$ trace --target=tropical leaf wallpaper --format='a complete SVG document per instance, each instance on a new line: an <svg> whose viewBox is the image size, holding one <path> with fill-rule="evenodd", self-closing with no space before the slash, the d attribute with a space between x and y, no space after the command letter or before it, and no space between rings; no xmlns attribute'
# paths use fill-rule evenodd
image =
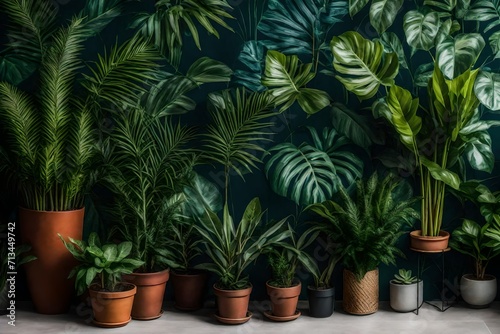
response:
<svg viewBox="0 0 500 334"><path fill-rule="evenodd" d="M341 186L350 187L356 179L369 175L374 170L392 170L409 181L418 195L419 187L414 150L425 162L448 132L455 143L443 168L437 170L448 185L475 179L487 179L493 190L500 190L498 158L500 154L499 114L500 110L500 0L173 0L53 1L1 0L1 28L0 81L31 91L37 91L39 72L47 51L41 45L53 35L55 26L67 25L72 17L82 20L81 74L75 83L113 67L113 62L102 64L113 56L119 57L118 44L132 37L145 41L155 49L157 68L142 81L142 87L129 87L140 96L138 102L111 92L102 98L119 100L125 110L135 103L153 118L165 118L192 126L199 135L190 145L201 154L194 168L222 192L227 186L230 206L239 216L252 197L259 196L268 221L293 214L292 221L304 222L311 217L302 211L306 206L332 198ZM459 220L475 211L447 195L443 227L451 230ZM95 130L113 127L113 114L120 111L106 103ZM396 268L381 267L381 299L387 299L386 282ZM256 287L268 277L265 263L258 263L262 270L251 275ZM408 251L405 239L400 242L410 267L415 265L415 255ZM0 134L0 156L8 160L6 135ZM231 161L229 185L224 179L221 164ZM3 213L16 203L4 200ZM466 117L457 119L460 110L467 110ZM96 228L94 215L86 224ZM83 86L92 91L98 84ZM416 145L417 138L427 138L420 144ZM126 66L139 65L133 59ZM434 131L425 130L434 122ZM1 197L11 198L5 190Z"/></svg>

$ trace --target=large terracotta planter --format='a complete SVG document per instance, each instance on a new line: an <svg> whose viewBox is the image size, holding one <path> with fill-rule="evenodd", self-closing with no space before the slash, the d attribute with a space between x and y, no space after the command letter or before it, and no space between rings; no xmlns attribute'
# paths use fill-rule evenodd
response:
<svg viewBox="0 0 500 334"><path fill-rule="evenodd" d="M137 289L135 285L128 283L123 283L126 290L115 292L99 291L100 286L96 284L91 285L89 289L93 314L93 321L97 326L110 328L115 327L122 327L131 321L131 311Z"/></svg>
<svg viewBox="0 0 500 334"><path fill-rule="evenodd" d="M68 311L74 291L74 280L68 280L69 273L78 263L64 245L58 236L58 232L65 237L70 237L78 240L82 239L84 215L84 209L69 211L37 211L19 208L19 224L22 243L32 245L32 254L38 258L24 265L27 276L27 281L33 303L37 312L45 314L60 314Z"/></svg>
<svg viewBox="0 0 500 334"><path fill-rule="evenodd" d="M319 318L324 318L329 317L334 313L335 292L335 288L321 289L317 289L312 287L308 287L309 312L309 316Z"/></svg>
<svg viewBox="0 0 500 334"><path fill-rule="evenodd" d="M267 292L270 297L272 308L272 315L276 317L290 317L296 314L297 307L299 296L301 292L301 282L299 281L297 285L291 287L283 288L277 287L270 285L268 280L266 283L266 288Z"/></svg>
<svg viewBox="0 0 500 334"><path fill-rule="evenodd" d="M217 319L220 321L226 319L248 319L248 308L250 296L252 290L252 286L245 289L237 290L224 290L217 288L214 283L214 292L217 298L217 304L218 310Z"/></svg>
<svg viewBox="0 0 500 334"><path fill-rule="evenodd" d="M343 303L342 303L344 311L351 314L364 315L375 313L378 309L379 301L379 273L378 269L367 272L363 278L359 281L357 280L355 276L351 271L344 269L343 274Z"/></svg>
<svg viewBox="0 0 500 334"><path fill-rule="evenodd" d="M175 303L174 305L177 309L185 311L193 311L199 309L203 306L203 300L206 288L206 284L208 276L206 272L200 271L194 271L191 273L183 273L171 272L171 281L173 286L174 292Z"/></svg>
<svg viewBox="0 0 500 334"><path fill-rule="evenodd" d="M422 236L421 230L418 230L410 232L410 246L413 250L425 252L439 252L444 250L448 248L448 243L450 235L448 232L440 230L439 236L432 237L428 236Z"/></svg>
<svg viewBox="0 0 500 334"><path fill-rule="evenodd" d="M137 288L137 292L135 297L131 315L133 319L142 320L151 320L159 318L162 314L162 310L163 300L166 284L169 278L169 269L160 272L150 273L135 273L123 276L124 281L134 284Z"/></svg>
<svg viewBox="0 0 500 334"><path fill-rule="evenodd" d="M473 278L473 275L469 274L467 275L463 275L460 282L460 292L463 299L467 304L469 306L473 308L484 308L488 307L495 300L497 293L497 281L495 277L491 275L485 275L485 280L478 280Z"/></svg>

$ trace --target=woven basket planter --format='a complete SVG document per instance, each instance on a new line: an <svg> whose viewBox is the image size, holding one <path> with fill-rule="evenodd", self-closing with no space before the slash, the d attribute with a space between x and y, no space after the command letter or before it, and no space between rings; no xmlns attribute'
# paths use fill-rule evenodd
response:
<svg viewBox="0 0 500 334"><path fill-rule="evenodd" d="M367 272L361 281L358 281L355 276L351 271L344 269L343 274L343 308L345 312L358 315L365 315L374 313L378 310L379 298L379 273L378 269Z"/></svg>

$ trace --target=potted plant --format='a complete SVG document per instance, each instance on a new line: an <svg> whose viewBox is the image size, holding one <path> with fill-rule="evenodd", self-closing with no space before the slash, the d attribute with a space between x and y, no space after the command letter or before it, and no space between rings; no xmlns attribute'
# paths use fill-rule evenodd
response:
<svg viewBox="0 0 500 334"><path fill-rule="evenodd" d="M381 20L379 6L371 6L370 11L370 20L378 35L373 41L366 39L357 32L349 31L331 39L331 48L334 58L333 64L337 73L336 78L351 92L357 95L361 100L371 100L374 117L384 117L395 131L397 140L401 145L395 152L411 162L407 172L418 174L421 198L421 230L411 233L411 247L416 249L441 250L447 247L449 233L441 230L444 208L444 200L447 189L458 189L465 176L461 171L465 159L472 168L482 171L491 172L494 162L489 134L486 130L499 122L481 120L480 104L493 111L500 109L498 90L489 89L498 85L500 77L485 67L473 68L485 45L482 33L471 32L470 26L480 28L480 24L468 26L465 22L471 20L488 21L497 16L479 15L466 16L457 3L447 5L432 1L426 1L423 6L403 12L403 28L407 43L402 43L397 35L389 30L403 3L393 7L387 7L383 10L387 15ZM395 83L398 78L411 83L413 89L408 90ZM381 156L381 161L394 161L395 155L387 153ZM428 95L428 104L413 95L419 93ZM352 16L365 6L352 6ZM385 86L385 93L379 93L380 86ZM406 74L410 75L411 80L406 80ZM493 58L495 54L489 53L488 57ZM436 245L427 246L428 241ZM411 49L411 56L406 52Z"/></svg>
<svg viewBox="0 0 500 334"><path fill-rule="evenodd" d="M366 181L359 180L356 184L356 194L351 196L344 187L339 188L340 198L337 202L331 200L309 206L310 210L317 214L331 224L329 235L337 245L344 267L343 276L343 307L346 312L353 314L370 314L378 311L378 293L379 289L378 274L378 267L380 263L389 264L394 263L396 255L402 255L401 250L395 246L396 242L403 233L403 226L419 216L413 206L418 199L412 196L411 188L404 184L393 174L389 174L381 180L376 172Z"/></svg>
<svg viewBox="0 0 500 334"><path fill-rule="evenodd" d="M93 323L100 327L120 327L129 323L131 319L131 313L133 302L137 289L135 285L121 281L121 275L129 274L135 269L141 266L143 262L131 257L132 243L127 241L117 244L108 244L102 245L97 234L93 232L89 235L88 242L77 240L70 237L66 240L63 236L59 235L64 245L79 263L71 272L69 278L76 277L75 286L78 295L82 294L88 289L91 299L93 315Z"/></svg>
<svg viewBox="0 0 500 334"><path fill-rule="evenodd" d="M395 274L393 279L390 282L390 305L392 309L398 312L410 312L421 307L423 300L423 281L412 275L412 270L399 269L398 273Z"/></svg>
<svg viewBox="0 0 500 334"><path fill-rule="evenodd" d="M500 203L498 193L493 193L485 186L475 181L468 181L461 190L463 195L477 205L484 218L485 222L482 226L473 220L468 219L464 219L461 225L452 232L452 238L449 245L455 250L463 254L470 256L474 261L474 270L472 274L466 274L461 277L460 286L460 292L463 299L468 305L474 308L481 308L488 307L492 301L496 298L497 290L497 281L495 276L486 273L487 266L491 260L500 254L500 213L498 203Z"/></svg>
<svg viewBox="0 0 500 334"><path fill-rule="evenodd" d="M116 1L95 7L94 2L87 2L83 10L66 25L59 28L55 23L57 10L52 10L53 3L48 0L28 0L21 5L17 3L1 2L9 20L9 34L12 45L11 63L22 64L24 76L10 82L0 81L0 117L4 139L0 169L5 171L17 192L19 208L18 218L21 242L31 245L33 254L39 259L25 265L29 289L37 312L49 314L63 313L68 310L73 292L73 283L66 278L76 262L57 237L57 232L81 240L84 214L84 198L91 186L98 168L95 164L96 152L96 115L102 107L130 102L141 89L144 81L155 79L151 71L159 66L153 62L159 58L153 47L139 37L134 37L100 58L90 72L84 75L81 70L83 63L80 56L85 40L95 34L120 13ZM27 67L36 71L38 80L32 93L23 92L18 86L34 71L26 71ZM7 66L9 71L16 72L17 66Z"/></svg>
<svg viewBox="0 0 500 334"><path fill-rule="evenodd" d="M272 278L266 282L266 289L271 301L272 310L263 313L268 318L275 321L288 321L297 319L302 314L297 308L297 306L302 287L301 281L295 277L299 265L303 265L308 270L312 272L317 272L316 264L313 258L306 252L306 248L316 239L319 233L318 228L311 228L307 230L297 239L293 228L289 225L288 227L290 238L282 243L285 246L280 248L275 247L268 253L268 261L272 274Z"/></svg>

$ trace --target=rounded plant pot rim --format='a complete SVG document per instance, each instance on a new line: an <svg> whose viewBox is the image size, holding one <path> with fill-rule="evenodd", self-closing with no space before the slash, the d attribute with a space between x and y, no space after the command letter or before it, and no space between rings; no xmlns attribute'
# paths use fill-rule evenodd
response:
<svg viewBox="0 0 500 334"><path fill-rule="evenodd" d="M159 285L163 284L169 280L170 272L169 268L161 271L149 273L135 273L123 275L123 279L129 283L132 283L139 286L150 286Z"/></svg>
<svg viewBox="0 0 500 334"><path fill-rule="evenodd" d="M200 269L192 269L192 268L185 271L181 271L171 270L170 274L173 276L184 277L197 276L201 275L202 276L206 276L208 275L207 271Z"/></svg>
<svg viewBox="0 0 500 334"><path fill-rule="evenodd" d="M400 286L408 286L415 285L415 284L423 282L423 280L422 279L418 279L418 281L413 283L407 284L398 283L394 282L394 279L391 279L389 283L393 285Z"/></svg>
<svg viewBox="0 0 500 334"><path fill-rule="evenodd" d="M232 290L222 289L217 287L217 282L213 284L214 293L217 295L225 295L231 297L236 297L249 295L251 292L253 287L252 284L245 288L236 290Z"/></svg>
<svg viewBox="0 0 500 334"><path fill-rule="evenodd" d="M270 284L271 280L267 280L269 281L266 281L266 286L275 289L288 289L292 290L302 286L300 280L294 281L295 284L291 286L287 287L280 287Z"/></svg>
<svg viewBox="0 0 500 334"><path fill-rule="evenodd" d="M85 209L85 207L80 208L76 209L68 210L50 211L44 210L37 210L26 208L21 206L17 207L21 210L23 210L29 212L35 212L48 213L52 213L56 214L59 213L63 213L72 212L81 211Z"/></svg>
<svg viewBox="0 0 500 334"><path fill-rule="evenodd" d="M101 291L100 289L100 285L95 283L89 286L89 293L91 294L98 295L103 299L115 299L126 298L136 294L137 290L137 288L134 284L126 282L120 282L119 284L124 286L128 286L130 288L129 289L122 291Z"/></svg>
<svg viewBox="0 0 500 334"><path fill-rule="evenodd" d="M326 288L318 288L313 285L308 285L308 290L317 291L323 291L334 290L335 288L334 286Z"/></svg>
<svg viewBox="0 0 500 334"><path fill-rule="evenodd" d="M446 239L450 237L450 233L446 231L440 229L439 236L423 236L422 234L422 230L415 230L410 232L410 236L414 238L421 239L440 240Z"/></svg>
<svg viewBox="0 0 500 334"><path fill-rule="evenodd" d="M465 274L461 277L468 280L480 282L481 281L489 281L496 280L496 277L493 275L489 274L485 274L485 278L483 279L477 279L474 274L468 273L470 274Z"/></svg>

